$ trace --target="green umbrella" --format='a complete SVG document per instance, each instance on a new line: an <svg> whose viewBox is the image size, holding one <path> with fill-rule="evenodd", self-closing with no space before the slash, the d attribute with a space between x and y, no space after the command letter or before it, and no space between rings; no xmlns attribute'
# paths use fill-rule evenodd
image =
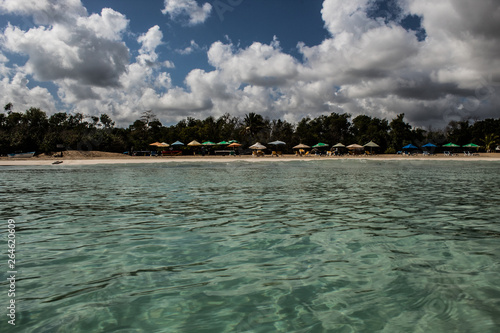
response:
<svg viewBox="0 0 500 333"><path fill-rule="evenodd" d="M469 143L470 144L463 145L462 147L476 148L480 147L479 146L473 143Z"/></svg>
<svg viewBox="0 0 500 333"><path fill-rule="evenodd" d="M326 147L327 147L330 145L323 143L319 143L317 144L311 147L315 148Z"/></svg>
<svg viewBox="0 0 500 333"><path fill-rule="evenodd" d="M461 147L458 145L453 143L450 143L443 145L443 147Z"/></svg>
<svg viewBox="0 0 500 333"><path fill-rule="evenodd" d="M228 141L230 143L228 144L237 143L239 142L236 140L232 140Z"/></svg>
<svg viewBox="0 0 500 333"><path fill-rule="evenodd" d="M222 141L217 144L218 145L227 145L231 143L226 141Z"/></svg>
<svg viewBox="0 0 500 333"><path fill-rule="evenodd" d="M203 142L202 145L217 145L215 143L210 141L205 141L207 142Z"/></svg>

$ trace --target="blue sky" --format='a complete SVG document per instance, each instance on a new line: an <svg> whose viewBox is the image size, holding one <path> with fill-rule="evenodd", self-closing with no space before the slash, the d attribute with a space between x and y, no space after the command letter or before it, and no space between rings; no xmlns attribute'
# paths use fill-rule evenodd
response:
<svg viewBox="0 0 500 333"><path fill-rule="evenodd" d="M164 124L171 124L187 117L203 118L228 113L235 116L256 112L273 119L279 118L294 122L306 116L313 117L332 112L369 115L390 119L401 112L412 125L442 127L452 120L498 117L500 72L500 6L495 0L443 0L437 3L429 0L182 0L159 0L139 2L129 0L1 0L0 5L0 103L13 102L15 111L22 111L32 106L40 107L49 114L57 112L81 112L87 115L107 113L120 125L130 125L144 110L153 110Z"/></svg>

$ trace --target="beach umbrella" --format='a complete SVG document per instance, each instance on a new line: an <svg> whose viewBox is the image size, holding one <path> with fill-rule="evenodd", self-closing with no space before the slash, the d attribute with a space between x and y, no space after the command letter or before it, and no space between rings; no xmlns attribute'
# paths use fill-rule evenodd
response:
<svg viewBox="0 0 500 333"><path fill-rule="evenodd" d="M207 142L203 142L202 145L209 146L217 145L215 143L210 141L205 141Z"/></svg>
<svg viewBox="0 0 500 333"><path fill-rule="evenodd" d="M353 150L363 149L364 147L358 144L352 144L346 147L349 149L355 149Z"/></svg>
<svg viewBox="0 0 500 333"><path fill-rule="evenodd" d="M258 142L248 148L253 149L259 150L266 149L266 147L260 143Z"/></svg>
<svg viewBox="0 0 500 333"><path fill-rule="evenodd" d="M470 144L463 145L462 147L474 148L478 148L479 146L473 143L468 143Z"/></svg>
<svg viewBox="0 0 500 333"><path fill-rule="evenodd" d="M450 143L443 145L443 147L461 147L458 145L453 143Z"/></svg>
<svg viewBox="0 0 500 333"><path fill-rule="evenodd" d="M363 146L365 147L369 147L370 149L370 153L372 153L372 149L375 148L380 148L380 146L372 141L369 142Z"/></svg>
<svg viewBox="0 0 500 333"><path fill-rule="evenodd" d="M277 140L277 141L270 142L267 144L276 145L285 145L286 143L282 141Z"/></svg>
<svg viewBox="0 0 500 333"><path fill-rule="evenodd" d="M242 145L236 142L234 142L230 144L226 147L233 148L239 147Z"/></svg>
<svg viewBox="0 0 500 333"><path fill-rule="evenodd" d="M226 141L222 141L216 144L219 145L227 145L230 143Z"/></svg>
<svg viewBox="0 0 500 333"><path fill-rule="evenodd" d="M364 145L364 147L377 148L381 147L380 146L372 141L368 142L368 143Z"/></svg>
<svg viewBox="0 0 500 333"><path fill-rule="evenodd" d="M156 146L161 145L161 143L157 141L158 142L155 142L148 145L152 146Z"/></svg>
<svg viewBox="0 0 500 333"><path fill-rule="evenodd" d="M418 149L418 147L412 144L409 144L405 146L401 149Z"/></svg>
<svg viewBox="0 0 500 333"><path fill-rule="evenodd" d="M316 148L320 148L329 147L329 145L324 143L319 143L311 147Z"/></svg>
<svg viewBox="0 0 500 333"><path fill-rule="evenodd" d="M163 142L159 144L158 143L157 147L167 147L171 146L167 143Z"/></svg>
<svg viewBox="0 0 500 333"><path fill-rule="evenodd" d="M300 144L295 146L294 145L293 149L308 149L312 147L309 146L304 144Z"/></svg>
<svg viewBox="0 0 500 333"><path fill-rule="evenodd" d="M184 144L182 142L178 141L175 142L170 145L175 146L184 146Z"/></svg>
<svg viewBox="0 0 500 333"><path fill-rule="evenodd" d="M192 141L191 142L186 145L188 146L201 146L201 143L197 142L199 141L194 140Z"/></svg>
<svg viewBox="0 0 500 333"><path fill-rule="evenodd" d="M234 143L238 143L238 141L236 140L231 140L227 142L231 143L230 144Z"/></svg>
<svg viewBox="0 0 500 333"><path fill-rule="evenodd" d="M342 143L338 143L333 146L331 147L334 148L345 148L345 144L344 146Z"/></svg>
<svg viewBox="0 0 500 333"><path fill-rule="evenodd" d="M428 143L424 145L423 144L422 148L436 148L437 146L431 143Z"/></svg>

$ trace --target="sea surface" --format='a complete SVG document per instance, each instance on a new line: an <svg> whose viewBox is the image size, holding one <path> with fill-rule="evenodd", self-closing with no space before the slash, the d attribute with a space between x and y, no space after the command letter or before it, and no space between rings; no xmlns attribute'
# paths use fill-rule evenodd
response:
<svg viewBox="0 0 500 333"><path fill-rule="evenodd" d="M500 162L332 160L275 162L219 162L74 166L0 167L0 215L3 220L1 303L1 332L260 332L500 332ZM16 220L16 327L7 324L7 222L8 218Z"/></svg>

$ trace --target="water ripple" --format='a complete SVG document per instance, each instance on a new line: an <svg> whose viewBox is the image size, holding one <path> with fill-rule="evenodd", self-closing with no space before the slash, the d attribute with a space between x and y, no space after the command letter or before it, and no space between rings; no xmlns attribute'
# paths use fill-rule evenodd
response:
<svg viewBox="0 0 500 333"><path fill-rule="evenodd" d="M3 216L16 219L20 292L16 297L23 305L18 321L26 332L289 332L420 332L424 331L495 332L500 325L498 274L500 226L497 222L500 181L497 163L466 163L454 162L356 161L313 160L304 162L264 163L172 163L161 165L76 166L4 168L1 178L0 198L10 198L0 206ZM1 322L0 331L5 331L7 323Z"/></svg>

